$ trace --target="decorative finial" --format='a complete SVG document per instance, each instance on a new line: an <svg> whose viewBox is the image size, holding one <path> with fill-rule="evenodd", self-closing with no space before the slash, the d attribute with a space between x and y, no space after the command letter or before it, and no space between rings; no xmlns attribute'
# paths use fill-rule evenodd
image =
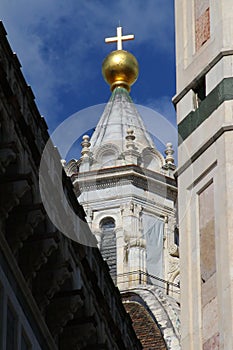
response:
<svg viewBox="0 0 233 350"><path fill-rule="evenodd" d="M128 40L133 40L135 36L131 34L123 36L122 33L122 27L118 26L117 29L117 37L106 38L105 41L107 43L117 42L117 50L110 53L105 59L102 66L102 73L106 82L109 84L112 91L117 87L123 87L130 91L130 86L137 80L138 74L138 63L135 57L130 53L122 49L122 42Z"/></svg>
<svg viewBox="0 0 233 350"><path fill-rule="evenodd" d="M137 165L139 160L140 154L138 151L138 149L135 144L135 140L136 136L134 134L134 130L130 128L127 131L127 136L125 137L126 141L126 151L124 152L125 160L127 164L133 164Z"/></svg>
<svg viewBox="0 0 233 350"><path fill-rule="evenodd" d="M166 148L165 152L166 156L165 160L166 164L174 164L174 156L173 158L174 151L172 147L172 143L168 143L166 144Z"/></svg>
<svg viewBox="0 0 233 350"><path fill-rule="evenodd" d="M134 40L134 35L132 34L123 36L122 33L122 27L120 26L118 27L117 28L117 36L115 37L105 38L105 43L110 43L117 42L117 50L122 50L122 43L123 41Z"/></svg>
<svg viewBox="0 0 233 350"><path fill-rule="evenodd" d="M163 167L163 169L167 171L170 170L173 172L176 168L175 164L174 163L174 156L173 158L174 151L172 147L172 143L167 143L166 146L165 155L166 153L165 162L166 163Z"/></svg>
<svg viewBox="0 0 233 350"><path fill-rule="evenodd" d="M89 139L90 141L90 137L88 135L84 135L83 138L83 142L81 143L82 149L81 153L82 155L82 159L90 157L89 156L89 152L90 152L89 148L91 144L90 145Z"/></svg>

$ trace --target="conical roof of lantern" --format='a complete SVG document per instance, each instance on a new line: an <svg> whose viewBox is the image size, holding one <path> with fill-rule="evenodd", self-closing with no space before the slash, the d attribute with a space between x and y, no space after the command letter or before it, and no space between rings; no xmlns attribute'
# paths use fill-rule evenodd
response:
<svg viewBox="0 0 233 350"><path fill-rule="evenodd" d="M128 129L132 129L135 136L135 145L138 149L139 152L146 148L155 148L154 144L144 125L143 121L127 90L123 87L116 87L113 91L110 99L106 106L102 115L90 140L91 146L91 150L94 151L106 144L112 143L118 147L120 152L124 152L126 149L126 143L125 138L126 138Z"/></svg>

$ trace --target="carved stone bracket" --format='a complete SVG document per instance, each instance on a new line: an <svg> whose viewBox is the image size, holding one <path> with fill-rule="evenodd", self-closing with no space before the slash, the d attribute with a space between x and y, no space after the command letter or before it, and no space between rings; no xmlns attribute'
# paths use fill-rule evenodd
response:
<svg viewBox="0 0 233 350"><path fill-rule="evenodd" d="M16 148L14 143L9 143L7 144L0 144L0 174L4 174L5 173L8 166L15 161L17 157L17 153Z"/></svg>
<svg viewBox="0 0 233 350"><path fill-rule="evenodd" d="M30 241L25 242L21 255L20 264L22 270L27 281L31 279L31 278L35 278L38 272L44 264L46 264L50 255L58 248L58 244L56 238L57 237L46 237L46 234L43 240L38 237L38 240L34 239L33 241L29 240Z"/></svg>
<svg viewBox="0 0 233 350"><path fill-rule="evenodd" d="M62 265L52 269L48 270L40 271L36 279L35 287L36 289L36 298L41 309L42 309L49 304L55 293L57 293L66 280L71 277L71 273L70 264L67 262Z"/></svg>
<svg viewBox="0 0 233 350"><path fill-rule="evenodd" d="M179 257L179 247L175 244L171 244L168 249L170 255L174 257Z"/></svg>
<svg viewBox="0 0 233 350"><path fill-rule="evenodd" d="M179 270L179 261L176 259L172 260L170 260L169 263L169 268L168 273L173 273Z"/></svg>
<svg viewBox="0 0 233 350"><path fill-rule="evenodd" d="M19 220L15 222L11 223L11 231L7 238L8 241L14 254L16 254L19 249L23 247L23 243L29 236L33 235L35 229L38 225L40 222L44 220L45 215L41 209L37 209L29 212L26 215L22 213L19 214Z"/></svg>
<svg viewBox="0 0 233 350"><path fill-rule="evenodd" d="M60 344L60 350L75 349L82 349L88 346L89 345L93 345L97 343L97 334L96 323L93 317L85 317L85 316L80 319L71 321L71 324L65 328L62 334L62 338ZM98 350L98 345L94 348Z"/></svg>
<svg viewBox="0 0 233 350"><path fill-rule="evenodd" d="M66 293L65 292L63 296L61 292L58 297L55 296L52 300L50 304L47 309L47 322L52 333L55 336L62 332L67 323L74 318L74 314L82 307L84 303L81 294L81 290L78 290L76 295L68 295L70 294L74 294L75 291L71 291L70 293Z"/></svg>
<svg viewBox="0 0 233 350"><path fill-rule="evenodd" d="M7 218L11 210L15 207L20 204L20 198L22 198L25 194L31 188L27 180L23 179L22 180L16 181L10 182L12 183L1 184L0 189L1 194L0 201L0 206L2 214Z"/></svg>

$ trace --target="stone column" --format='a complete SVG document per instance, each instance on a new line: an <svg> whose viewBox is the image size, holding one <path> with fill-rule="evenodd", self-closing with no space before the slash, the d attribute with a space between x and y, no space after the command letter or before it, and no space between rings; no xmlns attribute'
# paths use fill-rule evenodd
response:
<svg viewBox="0 0 233 350"><path fill-rule="evenodd" d="M123 289L126 287L124 282L125 278L124 273L125 273L126 253L126 243L124 239L123 227L122 229L122 227L115 229L116 239L117 259L117 281L117 285L119 289Z"/></svg>
<svg viewBox="0 0 233 350"><path fill-rule="evenodd" d="M123 227L125 227L124 234L124 239L127 244L127 268L128 272L126 277L130 286L134 286L145 282L145 275L142 273L146 271L146 245L145 241L142 237L141 222L141 217L142 207L132 201L130 203L125 205L122 209L122 213Z"/></svg>

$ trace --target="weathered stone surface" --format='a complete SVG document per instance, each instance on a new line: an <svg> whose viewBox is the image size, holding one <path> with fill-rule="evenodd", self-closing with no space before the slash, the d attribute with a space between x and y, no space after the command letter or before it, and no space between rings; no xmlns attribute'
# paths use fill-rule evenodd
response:
<svg viewBox="0 0 233 350"><path fill-rule="evenodd" d="M219 337L219 333L216 334L210 338L207 342L205 342L203 346L203 350L219 350L220 348Z"/></svg>
<svg viewBox="0 0 233 350"><path fill-rule="evenodd" d="M204 0L188 1L182 0L175 2L176 10L176 20L177 94L174 101L177 106L179 129L181 134L178 152L179 165L178 172L180 245L181 293L181 343L182 349L216 349L227 350L233 348L232 332L233 328L233 285L232 280L233 214L233 187L232 183L233 163L232 143L233 129L232 60L233 44L232 46L233 29L232 25L233 17L231 0L223 0L219 2Z"/></svg>

